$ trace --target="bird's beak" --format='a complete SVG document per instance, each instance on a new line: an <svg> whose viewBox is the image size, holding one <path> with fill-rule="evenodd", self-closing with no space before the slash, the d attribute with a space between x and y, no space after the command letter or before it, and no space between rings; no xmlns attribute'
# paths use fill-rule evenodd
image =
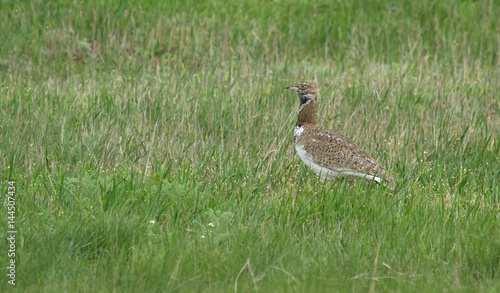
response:
<svg viewBox="0 0 500 293"><path fill-rule="evenodd" d="M296 91L297 89L297 87L293 86L287 86L286 89L288 90L292 90Z"/></svg>

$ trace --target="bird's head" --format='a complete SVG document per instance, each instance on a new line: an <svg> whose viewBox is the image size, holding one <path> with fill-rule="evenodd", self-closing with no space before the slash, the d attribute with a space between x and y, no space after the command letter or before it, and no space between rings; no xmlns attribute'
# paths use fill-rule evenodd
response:
<svg viewBox="0 0 500 293"><path fill-rule="evenodd" d="M316 99L317 91L313 84L312 84L308 82L301 82L294 85L287 86L286 89L295 91L298 95L300 99L301 104L304 104L310 100L314 100Z"/></svg>

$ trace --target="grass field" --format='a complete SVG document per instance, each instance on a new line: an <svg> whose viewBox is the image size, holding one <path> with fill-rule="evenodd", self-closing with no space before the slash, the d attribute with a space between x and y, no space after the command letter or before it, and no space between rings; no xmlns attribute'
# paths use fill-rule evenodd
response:
<svg viewBox="0 0 500 293"><path fill-rule="evenodd" d="M1 292L345 292L444 292L498 292L500 288L500 5L494 1L313 1L168 1L39 1L0 1L0 191L0 235ZM312 81L320 86L318 122L348 136L389 169L396 179L396 191L358 181L323 182L298 159L293 146L293 129L299 104L297 96L283 88L299 81ZM8 181L15 181L16 286L9 285L8 269Z"/></svg>

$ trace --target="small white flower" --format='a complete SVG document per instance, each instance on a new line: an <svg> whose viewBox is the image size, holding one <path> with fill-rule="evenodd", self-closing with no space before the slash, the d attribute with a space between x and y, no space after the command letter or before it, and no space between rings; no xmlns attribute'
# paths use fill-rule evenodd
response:
<svg viewBox="0 0 500 293"><path fill-rule="evenodd" d="M149 223L153 225L156 223L154 220L150 220Z"/></svg>
<svg viewBox="0 0 500 293"><path fill-rule="evenodd" d="M205 238L205 236L203 235L201 235L201 238Z"/></svg>
<svg viewBox="0 0 500 293"><path fill-rule="evenodd" d="M214 224L213 223L209 223L208 226L213 227L214 227Z"/></svg>

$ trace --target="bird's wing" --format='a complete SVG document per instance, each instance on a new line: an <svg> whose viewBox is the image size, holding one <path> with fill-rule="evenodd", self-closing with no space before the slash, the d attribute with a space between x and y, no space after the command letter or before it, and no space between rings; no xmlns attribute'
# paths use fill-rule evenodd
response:
<svg viewBox="0 0 500 293"><path fill-rule="evenodd" d="M343 170L347 173L354 172L354 176L371 175L375 175L382 178L386 176L389 181L389 176L386 171L379 163L366 153L361 150L352 140L345 136L323 127L319 127L313 131L309 132L310 137L304 145L304 150L314 158L315 163L322 165L328 169Z"/></svg>

